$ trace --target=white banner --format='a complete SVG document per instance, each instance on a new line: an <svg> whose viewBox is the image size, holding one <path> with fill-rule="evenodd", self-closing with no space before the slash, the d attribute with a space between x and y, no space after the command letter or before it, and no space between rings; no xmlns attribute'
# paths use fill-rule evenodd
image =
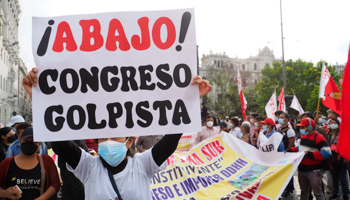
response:
<svg viewBox="0 0 350 200"><path fill-rule="evenodd" d="M272 135L270 138L267 138L263 133L263 131L262 130L259 134L259 135L257 143L258 146L260 151L267 152L277 152L279 146L283 138L283 135L277 132L273 134Z"/></svg>
<svg viewBox="0 0 350 200"><path fill-rule="evenodd" d="M200 106L198 86L194 86L190 84L197 70L195 26L193 9L162 11L108 13L51 17L33 17L33 52L38 72L38 86L33 89L33 117L36 141L49 141L134 136L188 132L196 132L200 130Z"/></svg>
<svg viewBox="0 0 350 200"><path fill-rule="evenodd" d="M275 90L268 102L266 106L265 105L265 109L267 116L267 118L270 118L275 119L275 113L277 110L277 103L276 96L276 92Z"/></svg>

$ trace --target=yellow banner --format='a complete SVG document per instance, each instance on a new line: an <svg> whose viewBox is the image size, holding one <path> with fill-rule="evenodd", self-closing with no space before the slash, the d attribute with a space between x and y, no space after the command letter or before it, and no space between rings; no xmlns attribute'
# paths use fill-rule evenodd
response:
<svg viewBox="0 0 350 200"><path fill-rule="evenodd" d="M175 152L167 161L168 166L165 170L158 173L153 177L151 191L153 200L168 199L183 199L181 200L212 199L224 200L235 199L243 200L250 199L257 199L261 200L270 199L277 199L280 195L295 171L303 156L302 153L292 154L291 153L263 152L257 150L252 146L242 141L227 134L222 134L207 140L195 146L187 152Z"/></svg>

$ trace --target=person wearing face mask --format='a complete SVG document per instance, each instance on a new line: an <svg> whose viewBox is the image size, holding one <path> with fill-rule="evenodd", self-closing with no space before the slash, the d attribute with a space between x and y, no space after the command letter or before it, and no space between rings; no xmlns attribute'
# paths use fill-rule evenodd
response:
<svg viewBox="0 0 350 200"><path fill-rule="evenodd" d="M177 147L182 134L168 134L163 137L154 147L144 152L133 155L130 148L136 137L100 138L98 142L98 152L99 156L93 156L81 149L72 141L66 141L52 142L52 147L55 153L67 162L67 169L71 171L84 185L85 189L85 200L105 199L144 200L152 200L150 187L151 181L155 173L165 169L167 158L173 154ZM32 99L32 85L36 86L38 78L36 74L38 70L34 67L30 73L23 79L22 84L29 95ZM212 88L208 81L202 80L200 76L195 76L191 84L198 85L200 97L206 95ZM213 127L213 119L207 120L206 126Z"/></svg>
<svg viewBox="0 0 350 200"><path fill-rule="evenodd" d="M271 118L267 118L263 121L261 121L262 125L263 125L262 128L264 131L259 133L260 134L264 134L268 140L273 134L281 134L275 130L275 121ZM284 152L284 145L282 141L281 141L277 149L278 152ZM257 144L258 146L260 145L258 144Z"/></svg>
<svg viewBox="0 0 350 200"><path fill-rule="evenodd" d="M322 117L322 114L319 110L317 115L317 111L316 110L313 114L314 118L314 122L315 121L317 126L319 126L323 127L325 121L324 121Z"/></svg>
<svg viewBox="0 0 350 200"><path fill-rule="evenodd" d="M5 126L10 127L11 127L15 134L15 138L17 139L20 137L18 136L17 135L17 131L18 131L17 127L22 123L26 121L24 119L23 117L19 115L14 115L16 116L13 116L8 124Z"/></svg>
<svg viewBox="0 0 350 200"><path fill-rule="evenodd" d="M293 147L287 150L287 152L303 152L305 153L304 157L298 167L298 179L301 191L300 200L309 200L311 188L317 200L325 199L323 191L323 185L322 181L323 175L322 165L322 161L330 157L331 155L331 150L325 138L315 130L315 121L310 118L305 118L296 126L300 126L300 131L302 135L300 143L300 146Z"/></svg>
<svg viewBox="0 0 350 200"><path fill-rule="evenodd" d="M280 114L284 113L283 112L282 110L277 110L275 113L275 122L276 126L275 124L276 130L277 130L282 126L280 125L278 119L279 121Z"/></svg>
<svg viewBox="0 0 350 200"><path fill-rule="evenodd" d="M333 195L329 198L332 199L340 198L340 189L339 182L341 183L343 194L343 199L349 199L349 193L348 195L349 187L348 179L347 177L348 161L342 157L337 153L337 148L336 148L339 138L340 122L336 119L331 119L329 123L330 132L328 134L329 139L328 139L330 147L331 147L332 155L332 165L333 167L331 171L332 181L333 179Z"/></svg>
<svg viewBox="0 0 350 200"><path fill-rule="evenodd" d="M202 127L201 133L200 131L197 135L197 138L195 140L195 144L197 144L206 139L214 135L218 135L220 132L220 130L216 127L214 127L214 125L213 121L214 121L213 117L209 115L209 116L206 117L205 121L205 125L206 126Z"/></svg>
<svg viewBox="0 0 350 200"><path fill-rule="evenodd" d="M18 139L14 141L9 147L6 154L6 158L7 158L21 154L21 148L19 143L19 139ZM16 136L17 134L20 139L21 135L26 128L31 127L32 127L31 123L22 122L17 128L17 131L18 129ZM47 155L47 148L45 144L43 143L42 143L39 148L39 154L42 154Z"/></svg>
<svg viewBox="0 0 350 200"><path fill-rule="evenodd" d="M36 153L40 145L40 142L33 142L33 127L28 127L23 132L20 139L21 150L21 154L16 156L5 159L0 165L0 197L8 199L18 199L31 200L50 199L60 190L60 183L56 166L51 157L47 155L39 155Z"/></svg>
<svg viewBox="0 0 350 200"><path fill-rule="evenodd" d="M232 117L230 120L230 122L228 126L229 130L230 130L229 134L233 135L233 136L238 138L239 140L243 135L239 127L239 119L235 117Z"/></svg>
<svg viewBox="0 0 350 200"><path fill-rule="evenodd" d="M249 131L251 127L251 125L248 121L244 121L241 125L240 129L242 133L242 137L240 139L250 144L251 144L251 139Z"/></svg>
<svg viewBox="0 0 350 200"><path fill-rule="evenodd" d="M0 163L6 158L6 154L9 147L15 140L14 132L13 131L11 127L5 127L0 129Z"/></svg>
<svg viewBox="0 0 350 200"><path fill-rule="evenodd" d="M294 130L290 127L288 125L289 120L290 122L290 117L289 115L285 113L281 113L278 120L281 127L279 131L283 136L283 138L282 140L285 148L288 149L292 148L294 146L295 134ZM286 188L284 193L284 197L291 197L293 196L294 188L294 181L293 177L292 177Z"/></svg>

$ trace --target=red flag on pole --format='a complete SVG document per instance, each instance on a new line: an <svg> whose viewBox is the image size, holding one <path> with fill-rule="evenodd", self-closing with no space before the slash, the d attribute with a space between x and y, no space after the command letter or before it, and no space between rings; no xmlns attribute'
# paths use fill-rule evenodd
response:
<svg viewBox="0 0 350 200"><path fill-rule="evenodd" d="M342 91L341 96L342 94L341 103L341 121L339 138L337 146L337 150L341 156L347 159L348 160L350 160L350 144L349 146L350 138L350 89L349 91L350 85L350 49L349 47L348 61L344 71L343 79L342 84Z"/></svg>
<svg viewBox="0 0 350 200"><path fill-rule="evenodd" d="M323 105L329 108L340 115L341 113L341 106L340 104L341 94L339 90L327 68L323 62L322 72L321 73L320 83L319 98L322 98L322 101Z"/></svg>
<svg viewBox="0 0 350 200"><path fill-rule="evenodd" d="M247 101L244 96L242 88L241 79L238 67L237 70L237 75L238 89L240 97L241 106L242 112L242 117L243 117L246 122L247 120L246 115Z"/></svg>
<svg viewBox="0 0 350 200"><path fill-rule="evenodd" d="M281 92L278 98L279 103L278 110L282 110L282 111L286 112L285 102L284 91L284 87L283 87Z"/></svg>

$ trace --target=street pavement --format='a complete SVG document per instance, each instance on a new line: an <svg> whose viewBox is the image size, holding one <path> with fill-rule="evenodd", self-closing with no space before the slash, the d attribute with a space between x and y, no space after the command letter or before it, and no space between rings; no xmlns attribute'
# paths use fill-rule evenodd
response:
<svg viewBox="0 0 350 200"><path fill-rule="evenodd" d="M297 170L294 175L294 186L295 190L294 191L293 197L283 197L282 200L296 200L300 199L300 187L298 181L298 179ZM327 189L325 189L326 200L328 200L331 195L332 197L332 194L328 194L326 193ZM323 181L325 186L327 183L327 179L325 177L327 176L324 176ZM315 197L312 199L316 200ZM341 198L343 197L339 198L337 199L343 199Z"/></svg>

